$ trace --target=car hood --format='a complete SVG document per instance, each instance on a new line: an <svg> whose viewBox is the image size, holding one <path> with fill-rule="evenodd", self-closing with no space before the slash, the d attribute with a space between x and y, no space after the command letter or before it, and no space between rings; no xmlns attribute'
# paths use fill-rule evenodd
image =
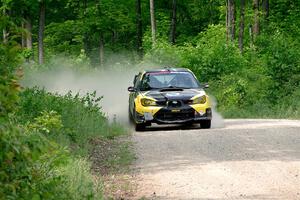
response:
<svg viewBox="0 0 300 200"><path fill-rule="evenodd" d="M202 89L181 89L183 90L169 91L163 91L155 90L144 92L141 94L144 96L153 98L159 101L170 100L188 100L192 98L197 95L204 95L206 94L204 90Z"/></svg>

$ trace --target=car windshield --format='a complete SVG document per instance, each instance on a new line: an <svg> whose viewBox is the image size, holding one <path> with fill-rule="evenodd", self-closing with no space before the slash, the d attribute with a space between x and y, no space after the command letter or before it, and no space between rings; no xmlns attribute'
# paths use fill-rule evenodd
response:
<svg viewBox="0 0 300 200"><path fill-rule="evenodd" d="M199 84L198 82L193 75L189 72L174 72L164 71L162 72L150 72L145 74L142 79L140 83L140 90L144 91L154 89L177 88L185 89L190 88L199 88Z"/></svg>

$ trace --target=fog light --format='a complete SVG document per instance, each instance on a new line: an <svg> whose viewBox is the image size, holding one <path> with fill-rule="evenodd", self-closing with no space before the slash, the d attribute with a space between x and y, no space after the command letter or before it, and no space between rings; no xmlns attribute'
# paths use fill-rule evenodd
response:
<svg viewBox="0 0 300 200"><path fill-rule="evenodd" d="M147 112L145 112L144 115L145 120L148 121L153 120L153 117L151 113Z"/></svg>

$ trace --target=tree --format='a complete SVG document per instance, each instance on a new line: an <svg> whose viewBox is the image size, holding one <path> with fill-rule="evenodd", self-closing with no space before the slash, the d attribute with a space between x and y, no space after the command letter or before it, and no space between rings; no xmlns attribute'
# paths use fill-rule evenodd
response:
<svg viewBox="0 0 300 200"><path fill-rule="evenodd" d="M7 30L6 24L4 24L3 29L3 42L5 45L8 41L8 38L9 34ZM7 21L6 17L7 19L6 5L4 5L2 9L3 9L2 13L3 11L3 16L6 22Z"/></svg>
<svg viewBox="0 0 300 200"><path fill-rule="evenodd" d="M99 57L100 65L103 66L104 64L104 41L103 34L104 33L100 32L99 43Z"/></svg>
<svg viewBox="0 0 300 200"><path fill-rule="evenodd" d="M44 62L44 39L45 21L45 9L46 5L45 4L45 0L41 0L39 4L39 21L38 38L38 56L39 64L43 64Z"/></svg>
<svg viewBox="0 0 300 200"><path fill-rule="evenodd" d="M29 16L27 16L25 21L26 37L26 48L31 51L32 57L33 59L33 54L32 49L33 45L32 36L32 24L31 20Z"/></svg>
<svg viewBox="0 0 300 200"><path fill-rule="evenodd" d="M88 37L88 32L85 30L83 34L83 45L85 53L88 53L89 52ZM83 5L83 19L84 21L87 17L87 0L84 0L82 1ZM100 4L99 1L98 3Z"/></svg>
<svg viewBox="0 0 300 200"><path fill-rule="evenodd" d="M265 19L267 19L269 16L269 0L263 0L262 3L263 11Z"/></svg>
<svg viewBox="0 0 300 200"><path fill-rule="evenodd" d="M177 5L176 4L176 0L173 0L172 3L172 17L171 21L170 34L170 42L173 44L175 44L176 34L176 12L177 8L176 10Z"/></svg>
<svg viewBox="0 0 300 200"><path fill-rule="evenodd" d="M240 16L239 31L239 40L238 42L240 51L241 51L242 54L243 50L243 44L244 32L245 16L245 0L241 0L240 3L241 4L240 7Z"/></svg>
<svg viewBox="0 0 300 200"><path fill-rule="evenodd" d="M234 0L227 0L227 4L226 17L226 26L227 38L227 42L229 38L231 40L229 41L234 41L235 35L235 5Z"/></svg>
<svg viewBox="0 0 300 200"><path fill-rule="evenodd" d="M99 33L99 62L100 66L103 66L104 64L104 40L103 31L101 29L103 28L100 28ZM101 19L102 16L103 18L101 10L102 2L103 1L99 0L98 1L96 4L96 8L97 16ZM86 8L86 2L87 4L86 0L85 1L85 10Z"/></svg>
<svg viewBox="0 0 300 200"><path fill-rule="evenodd" d="M254 39L259 33L259 0L253 0L253 4L254 16L254 20L253 33Z"/></svg>
<svg viewBox="0 0 300 200"><path fill-rule="evenodd" d="M136 23L137 45L137 51L140 58L141 60L143 56L142 39L143 34L142 29L142 19L141 4L141 0L136 0Z"/></svg>
<svg viewBox="0 0 300 200"><path fill-rule="evenodd" d="M150 0L150 8L151 24L152 40L152 45L155 45L156 41L156 26L155 11L154 4L154 0Z"/></svg>

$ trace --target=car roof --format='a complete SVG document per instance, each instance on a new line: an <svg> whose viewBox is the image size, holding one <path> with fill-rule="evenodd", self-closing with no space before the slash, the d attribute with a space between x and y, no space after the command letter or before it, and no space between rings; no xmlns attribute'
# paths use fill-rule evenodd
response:
<svg viewBox="0 0 300 200"><path fill-rule="evenodd" d="M159 72L169 71L172 72L192 72L188 69L184 68L173 68L165 67L167 68L153 69L149 70L145 70L143 71L144 73Z"/></svg>

